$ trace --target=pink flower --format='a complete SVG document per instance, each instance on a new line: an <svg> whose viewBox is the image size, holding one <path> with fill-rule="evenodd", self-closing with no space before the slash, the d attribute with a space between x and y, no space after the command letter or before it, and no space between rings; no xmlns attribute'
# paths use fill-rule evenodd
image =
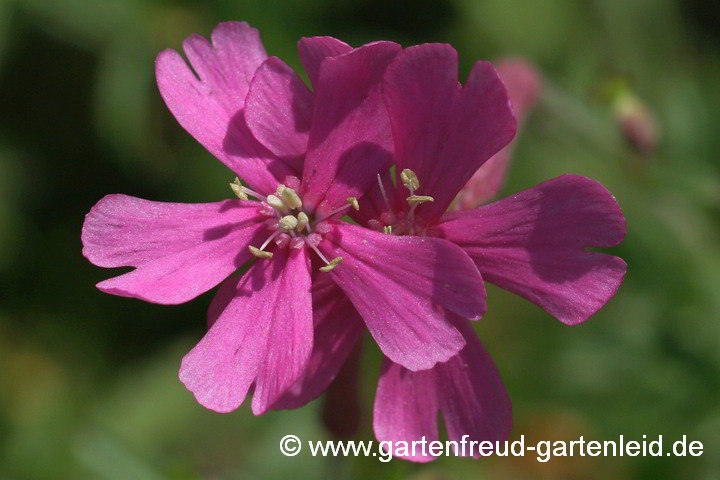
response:
<svg viewBox="0 0 720 480"><path fill-rule="evenodd" d="M183 359L179 377L202 405L222 413L238 408L254 383L252 409L257 415L265 412L304 369L313 346L311 284L313 251L331 268L343 259L327 260L316 247L327 231L327 219L344 214L375 179L375 173L389 166L391 145L387 120L380 97L380 76L401 47L389 42L379 42L355 49L331 38L307 38L298 42L300 56L316 89L311 92L294 72L276 57L267 57L256 30L244 23L221 23L212 33L212 43L195 34L185 41L184 48L193 70L175 50L162 51L157 60L157 81L162 96L181 125L250 186L232 185L238 196L262 198L263 203L240 199L197 205L153 202L123 195L109 195L96 204L86 218L82 234L85 257L102 267L134 266L135 270L97 284L103 292L165 304L183 303L223 282L211 309L223 304L213 325L197 346ZM254 257L259 257L244 274L223 280ZM345 54L323 62L325 56Z"/></svg>
<svg viewBox="0 0 720 480"><path fill-rule="evenodd" d="M135 270L97 284L101 291L163 304L183 303L222 283L209 309L210 330L182 362L179 377L202 405L218 412L236 410L254 384L252 411L259 415L284 398L285 391L316 366L310 352L330 349L343 340L333 333L340 323L335 316L349 305L348 295L386 356L412 370L428 368L455 355L466 344L461 332L447 321L447 311L466 319L478 319L485 313L485 293L478 269L462 249L443 239L416 236L394 237L335 220L357 206L357 199L376 182L377 174L390 168L392 144L389 122L381 97L381 78L387 66L401 48L392 42L375 42L356 49L329 37L304 38L298 44L300 57L315 89L311 92L293 71L276 57L267 57L256 30L243 23L223 23L213 31L211 43L198 35L187 38L183 46L193 70L175 50L162 51L157 60L157 82L164 100L181 125L250 186L245 188L238 180L230 186L241 199L194 205L153 202L123 195L109 195L96 204L86 218L82 234L84 256L101 267L133 266ZM258 257L245 274L225 279L254 257ZM250 195L263 203L245 200Z"/></svg>
<svg viewBox="0 0 720 480"><path fill-rule="evenodd" d="M463 88L457 82L457 55L450 46L426 44L406 49L395 58L384 75L383 94L392 125L397 179L395 184L388 173L379 178L378 186L366 194L361 210L353 215L356 220L390 238L439 242L442 250L458 252L453 261L459 262L463 254L472 261L484 279L533 301L564 323L572 325L586 320L612 297L622 281L627 267L618 257L585 250L589 247L608 247L618 244L626 234L626 220L612 195L598 182L572 174L559 177L513 196L471 211L445 213L456 195L482 164L507 144L514 134L515 124L502 83L489 63L477 62ZM442 411L450 440L461 441L464 435L475 441L506 439L511 427L511 402L495 366L463 316L447 308L440 310L446 322L462 335L464 346L459 354L421 371L412 371L389 357L379 380L372 423L378 440L437 440L436 413ZM358 313L350 303L332 299L320 291L313 300L334 313L316 324L316 335L333 339L333 347L314 350L307 372L274 408L292 408L312 399L328 385L360 336L367 307L355 292L346 291ZM353 250L354 244L330 235L321 247L327 255L340 255ZM343 277L365 268L354 266L330 274L342 287ZM378 253L384 261L392 254L404 254L387 250ZM411 460L428 461L434 458L416 455ZM331 322L331 317L344 318L344 322Z"/></svg>
<svg viewBox="0 0 720 480"><path fill-rule="evenodd" d="M345 259L339 268L333 269L335 284L331 294L339 299L348 294L385 355L411 369L423 369L450 358L465 344L461 334L444 319L440 306L469 319L479 319L486 310L483 282L471 260L458 248L438 239L389 236L328 218L331 213L346 209L348 197L359 197L376 183L376 174L389 168L392 145L389 123L381 101L381 74L401 48L390 42L376 42L354 50L338 40L326 36L301 40L297 46L315 90L311 93L293 73L274 57L261 63L245 91L230 93L248 73L231 80L241 62L231 60L245 38L228 39L223 33L228 27L221 26L214 34L214 49L205 40L192 36L186 43L186 51L203 81L198 82L176 52L165 52L158 62L160 89L178 120L212 152L231 167L261 194L274 191L279 181L294 187L294 174L302 178L297 189L307 214L318 224L308 243L320 258ZM342 239L342 251L335 252L330 242ZM217 76L204 73L207 66L217 69ZM236 105L247 89L245 105ZM233 112L244 107L242 116Z"/></svg>
<svg viewBox="0 0 720 480"><path fill-rule="evenodd" d="M375 220L384 228L416 235L428 235L454 243L470 256L485 280L529 299L565 323L572 325L588 319L614 295L626 272L626 264L617 257L585 250L589 247L608 247L618 244L626 234L626 220L612 195L598 182L570 174L549 181L521 193L474 210L444 214L457 192L482 164L498 150L498 137L505 139L515 125L495 112L500 109L485 96L464 99L457 93L455 52L447 46L429 45L406 50L389 66L384 79L384 98L389 111L395 145L396 170L404 173L386 202L377 204ZM437 439L436 411L443 411L450 440L460 440L465 433L473 440L506 439L511 423L510 402L496 369L470 329L465 328L467 345L459 356L426 372L412 372L389 362L379 380L374 413L374 428L379 440L416 439L421 435ZM407 88L421 65L435 72L419 90ZM453 124L463 111L485 112L471 121ZM415 195L434 199L417 205L405 200ZM471 74L487 70L491 67L479 62ZM392 187L387 180L376 189L383 198L382 187ZM417 412L411 418L403 411L408 407ZM433 457L416 457L411 459L425 462ZM398 409L398 403L404 403L406 408Z"/></svg>

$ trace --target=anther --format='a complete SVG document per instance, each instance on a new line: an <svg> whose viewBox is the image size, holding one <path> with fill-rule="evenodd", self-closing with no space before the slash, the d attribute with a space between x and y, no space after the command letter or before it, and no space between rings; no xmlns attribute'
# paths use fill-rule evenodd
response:
<svg viewBox="0 0 720 480"><path fill-rule="evenodd" d="M419 189L420 185L419 181L414 171L410 169L405 169L401 172L400 177L402 182L405 186L407 188L412 192L413 192Z"/></svg>
<svg viewBox="0 0 720 480"><path fill-rule="evenodd" d="M231 189L236 196L240 199L244 200L248 200L248 196L245 192L240 180L237 176L234 181L229 184Z"/></svg>
<svg viewBox="0 0 720 480"><path fill-rule="evenodd" d="M268 195L267 199L267 203L272 207L275 209L284 210L286 209L285 205L281 199L274 195Z"/></svg>
<svg viewBox="0 0 720 480"><path fill-rule="evenodd" d="M348 197L347 200L348 204L352 206L352 208L356 210L357 211L359 211L359 203L356 197Z"/></svg>
<svg viewBox="0 0 720 480"><path fill-rule="evenodd" d="M288 188L283 184L279 184L276 190L276 196L281 197L285 188Z"/></svg>
<svg viewBox="0 0 720 480"><path fill-rule="evenodd" d="M265 251L251 245L248 247L252 255L253 255L258 258L272 258L274 253Z"/></svg>
<svg viewBox="0 0 720 480"><path fill-rule="evenodd" d="M279 220L280 227L286 230L292 230L296 228L298 224L298 220L295 216L291 215L286 215Z"/></svg>
<svg viewBox="0 0 720 480"><path fill-rule="evenodd" d="M302 211L298 213L297 218L297 223L296 227L298 232L302 232L302 231L309 223L309 218L306 213Z"/></svg>
<svg viewBox="0 0 720 480"><path fill-rule="evenodd" d="M281 195L283 200L285 204L292 209L302 208L302 201L293 188L285 187L282 191Z"/></svg>
<svg viewBox="0 0 720 480"><path fill-rule="evenodd" d="M383 233L388 234L392 234L392 225L388 225L390 226L384 226L383 229Z"/></svg>
<svg viewBox="0 0 720 480"><path fill-rule="evenodd" d="M433 202L434 198L430 196L410 195L412 196L407 197L407 201L411 206L415 206L426 202Z"/></svg>
<svg viewBox="0 0 720 480"><path fill-rule="evenodd" d="M247 187L243 186L239 177L236 177L233 182L229 184L234 194L240 199L247 200L249 196L254 197L264 202L267 198L265 196Z"/></svg>
<svg viewBox="0 0 720 480"><path fill-rule="evenodd" d="M320 270L324 272L329 272L335 268L339 263L343 261L343 257L336 257L330 261L326 266L320 267Z"/></svg>

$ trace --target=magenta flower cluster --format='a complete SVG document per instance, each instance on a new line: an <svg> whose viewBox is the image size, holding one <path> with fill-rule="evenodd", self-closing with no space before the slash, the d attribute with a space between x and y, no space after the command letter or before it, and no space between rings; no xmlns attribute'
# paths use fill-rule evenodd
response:
<svg viewBox="0 0 720 480"><path fill-rule="evenodd" d="M477 62L464 85L459 83L457 54L449 44L427 44L404 48L386 40L354 48L331 37L302 38L298 43L299 55L313 89L279 58L267 56L257 31L245 23L220 23L209 41L194 34L184 42L185 59L172 49L162 52L156 61L157 83L166 104L181 125L239 178L230 185L237 198L206 204L161 203L118 194L105 196L88 213L82 232L83 254L100 267L132 266L134 270L97 284L103 292L164 304L182 304L220 284L208 313L210 327L206 335L182 360L179 378L203 406L218 412L233 412L251 393L253 414L300 406L323 394L367 329L387 359L378 382L373 417L374 432L379 440L438 439L437 413L442 411L449 439L503 440L511 429L511 402L496 368L469 323L481 319L487 310L486 281L531 300L567 325L586 321L615 294L627 270L623 260L586 248L618 245L626 234L626 221L613 196L599 182L568 174L499 201L468 210L448 212L455 198L486 162L510 143L517 123L504 85L490 62ZM231 275L249 263L243 274Z"/></svg>

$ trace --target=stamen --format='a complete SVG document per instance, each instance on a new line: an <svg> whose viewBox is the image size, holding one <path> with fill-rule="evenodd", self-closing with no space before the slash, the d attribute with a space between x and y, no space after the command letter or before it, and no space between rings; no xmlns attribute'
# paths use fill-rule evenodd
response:
<svg viewBox="0 0 720 480"><path fill-rule="evenodd" d="M252 196L264 202L266 199L265 195L263 195L247 187L241 185L240 178L236 177L232 184L239 186L242 194ZM235 192L235 188L231 185L232 190L233 188L233 192Z"/></svg>
<svg viewBox="0 0 720 480"><path fill-rule="evenodd" d="M392 225L388 225L390 226L384 226L383 229L383 233L388 234L392 234Z"/></svg>
<svg viewBox="0 0 720 480"><path fill-rule="evenodd" d="M256 196L261 199L262 204L260 210L263 214L275 217L266 219L264 224L273 231L259 248L249 245L248 249L253 256L263 259L273 258L273 252L264 251L273 240L279 248L303 249L306 245L312 248L325 265L320 270L328 273L344 260L341 256L328 260L319 249L318 245L322 242L322 235L332 230L331 226L322 220L344 213L351 208L359 210L359 203L357 197L347 197L347 204L333 210L323 217L311 222L309 215L305 212L300 210L303 205L302 200L294 189L284 184L278 185L274 194L264 197L249 189L242 186L238 177L229 185L238 198L247 199L249 195Z"/></svg>
<svg viewBox="0 0 720 480"><path fill-rule="evenodd" d="M316 243L314 242L308 242L307 245L310 246L326 265L329 265L330 263L327 259L318 248Z"/></svg>
<svg viewBox="0 0 720 480"><path fill-rule="evenodd" d="M276 230L274 233L269 236L261 246L259 250L262 251L266 248L269 243L277 236L282 233L280 230Z"/></svg>
<svg viewBox="0 0 720 480"><path fill-rule="evenodd" d="M387 211L392 213L394 220L394 212L390 205L390 203L386 192L380 174L377 174L377 177L380 190L384 201L387 208Z"/></svg>
<svg viewBox="0 0 720 480"><path fill-rule="evenodd" d="M351 207L355 208L356 203L357 205L356 210L359 210L359 204L355 197L348 197L348 204L338 208L334 210L320 218L314 221L313 224L314 225L335 215L343 212ZM354 204L352 201L350 200L354 200Z"/></svg>
<svg viewBox="0 0 720 480"><path fill-rule="evenodd" d="M350 208L352 206L349 204L347 204L332 211L327 215L323 218L328 218L333 216L339 213L341 213Z"/></svg>
<svg viewBox="0 0 720 480"><path fill-rule="evenodd" d="M255 247L251 245L248 246L249 250L255 257L262 258L272 258L273 254L272 252L268 252L264 251L264 250L273 239L279 235L287 235L282 233L282 230L275 230L264 242L260 248Z"/></svg>
<svg viewBox="0 0 720 480"><path fill-rule="evenodd" d="M296 228L298 224L298 220L295 216L291 215L286 215L279 220L280 227L286 230L292 230Z"/></svg>
<svg viewBox="0 0 720 480"><path fill-rule="evenodd" d="M306 213L301 211L297 216L297 223L296 227L298 232L300 232L305 228L307 227L309 223L309 219Z"/></svg>
<svg viewBox="0 0 720 480"><path fill-rule="evenodd" d="M286 205L292 209L297 209L302 207L302 201L294 189L287 187L283 189L281 194L283 200Z"/></svg>
<svg viewBox="0 0 720 480"><path fill-rule="evenodd" d="M321 271L325 272L329 272L335 268L339 263L343 261L343 257L337 257L332 260L325 266L320 268Z"/></svg>
<svg viewBox="0 0 720 480"><path fill-rule="evenodd" d="M252 196L262 201L266 200L265 196L249 188L242 185L239 177L236 177L234 181L229 184L234 194L240 199L244 200L248 200L248 196Z"/></svg>
<svg viewBox="0 0 720 480"><path fill-rule="evenodd" d="M239 199L244 200L248 200L248 195L243 191L243 187L239 178L240 177L236 177L234 181L229 184L232 191Z"/></svg>
<svg viewBox="0 0 720 480"><path fill-rule="evenodd" d="M409 169L404 169L400 175L402 181L405 186L409 190L410 194L406 199L410 207L410 209L407 216L412 230L414 223L414 212L417 206L426 202L433 202L434 198L430 196L415 195L415 191L420 188L420 183L415 172Z"/></svg>
<svg viewBox="0 0 720 480"><path fill-rule="evenodd" d="M267 199L267 203L275 209L286 211L286 207L285 205L281 199L274 195L268 195Z"/></svg>
<svg viewBox="0 0 720 480"><path fill-rule="evenodd" d="M408 188L411 192L412 195L415 191L419 189L420 185L419 181L414 171L410 169L404 169L400 175L401 180L407 189Z"/></svg>
<svg viewBox="0 0 720 480"><path fill-rule="evenodd" d="M434 198L430 196L410 195L412 196L407 197L407 201L410 205L412 207L427 202L433 202Z"/></svg>
<svg viewBox="0 0 720 480"><path fill-rule="evenodd" d="M252 255L253 255L258 258L272 258L273 254L272 252L266 252L251 245L248 247Z"/></svg>

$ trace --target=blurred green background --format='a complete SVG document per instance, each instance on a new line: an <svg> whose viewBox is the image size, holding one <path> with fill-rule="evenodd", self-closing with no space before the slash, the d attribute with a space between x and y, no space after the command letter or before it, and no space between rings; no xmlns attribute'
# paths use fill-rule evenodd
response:
<svg viewBox="0 0 720 480"><path fill-rule="evenodd" d="M0 0L0 479L243 479L247 478L574 479L720 479L720 204L720 8L715 1L630 0L576 1L374 0L212 1L130 0ZM459 52L463 77L476 59L496 59L507 54L524 56L542 70L547 87L517 140L506 195L563 173L585 174L602 182L617 196L629 222L629 237L614 252L628 261L629 273L617 296L588 323L569 329L522 299L490 287L490 313L476 327L504 377L514 404L514 436L553 440L633 438L665 436L667 441L687 437L704 442L705 454L698 458L569 458L541 464L530 458L442 459L425 466L396 460L386 465L372 458L313 458L305 452L291 459L279 455L278 440L288 432L313 440L330 438L320 420L322 400L299 410L253 417L245 405L233 414L218 415L201 408L175 377L181 358L204 333L211 292L186 305L167 307L101 294L93 284L115 273L92 266L81 255L80 232L85 212L106 193L125 193L154 200L200 202L229 198L227 183L234 176L180 128L166 109L154 84L154 57L162 48L181 48L181 40L195 31L207 37L215 24L225 20L246 20L259 29L268 52L300 68L294 42L303 35L334 35L356 45L382 38L408 45L433 41L451 42ZM618 88L644 103L657 127L649 148L640 153L623 135L616 102ZM379 354L370 344L365 353L361 393L364 416L358 438L372 439L370 412Z"/></svg>

